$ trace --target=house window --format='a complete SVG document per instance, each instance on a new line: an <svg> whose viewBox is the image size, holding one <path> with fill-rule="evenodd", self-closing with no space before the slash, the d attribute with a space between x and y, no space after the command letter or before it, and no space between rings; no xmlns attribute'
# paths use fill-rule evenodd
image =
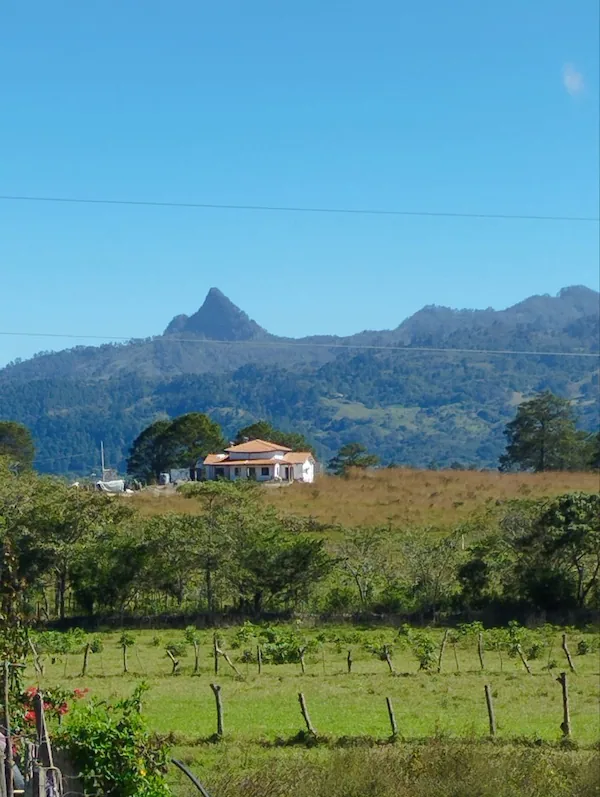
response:
<svg viewBox="0 0 600 797"><path fill-rule="evenodd" d="M217 468L219 467L215 468L215 478L217 479L224 478L225 474L224 468Z"/></svg>
<svg viewBox="0 0 600 797"><path fill-rule="evenodd" d="M270 474L270 470L268 466L266 466L261 468L261 476L266 477L264 476L268 477Z"/></svg>
<svg viewBox="0 0 600 797"><path fill-rule="evenodd" d="M240 473L240 469L239 467L235 467L234 469L234 473L235 477L239 477Z"/></svg>

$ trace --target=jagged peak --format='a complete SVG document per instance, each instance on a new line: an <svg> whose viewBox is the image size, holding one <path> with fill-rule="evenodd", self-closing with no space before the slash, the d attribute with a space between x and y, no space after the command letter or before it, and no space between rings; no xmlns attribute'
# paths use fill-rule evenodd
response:
<svg viewBox="0 0 600 797"><path fill-rule="evenodd" d="M212 287L208 292L199 310L191 316L181 315L176 316L167 327L164 334L185 333L215 340L248 340L262 337L269 334L235 304L218 288Z"/></svg>

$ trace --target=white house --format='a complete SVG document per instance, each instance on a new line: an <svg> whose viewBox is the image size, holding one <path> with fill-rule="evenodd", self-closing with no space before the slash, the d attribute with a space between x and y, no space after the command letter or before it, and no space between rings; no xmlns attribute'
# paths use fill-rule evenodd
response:
<svg viewBox="0 0 600 797"><path fill-rule="evenodd" d="M226 480L251 479L261 482L273 481L282 482L298 481L312 483L315 477L316 463L311 452L296 452L284 446L259 439L254 439L225 449L224 453L209 455L197 463L197 478L205 480L228 479Z"/></svg>

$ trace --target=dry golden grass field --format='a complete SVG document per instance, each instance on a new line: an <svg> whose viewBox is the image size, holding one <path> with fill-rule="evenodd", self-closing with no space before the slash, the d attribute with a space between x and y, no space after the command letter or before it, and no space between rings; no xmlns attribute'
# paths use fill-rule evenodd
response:
<svg viewBox="0 0 600 797"><path fill-rule="evenodd" d="M366 525L425 526L449 527L460 523L475 512L495 503L517 498L539 498L573 491L598 492L600 488L600 475L596 473L559 472L535 474L504 474L497 472L445 470L436 471L396 468L367 472L356 472L345 478L324 475L311 485L297 483L283 487L263 487L265 499L283 513L316 518L319 522L351 526ZM195 512L198 504L161 488L130 497L132 502L144 515L168 512Z"/></svg>

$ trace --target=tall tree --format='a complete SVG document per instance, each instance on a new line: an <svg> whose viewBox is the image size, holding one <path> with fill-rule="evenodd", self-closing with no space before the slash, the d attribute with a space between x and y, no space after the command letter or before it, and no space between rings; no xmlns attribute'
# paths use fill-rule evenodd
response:
<svg viewBox="0 0 600 797"><path fill-rule="evenodd" d="M22 424L12 421L0 421L0 456L8 459L10 466L18 471L31 470L35 455L35 448L31 434L28 428Z"/></svg>
<svg viewBox="0 0 600 797"><path fill-rule="evenodd" d="M569 597L580 608L591 602L597 608L600 595L600 497L596 494L573 493L559 496L550 501L540 502L540 512L529 530L515 543L519 554L518 565L523 592L526 597L541 608L549 608L548 604L554 602L568 606Z"/></svg>
<svg viewBox="0 0 600 797"><path fill-rule="evenodd" d="M569 401L556 396L548 390L519 405L515 419L507 424L504 433L508 441L506 451L500 458L500 470L518 469L539 472L555 470L570 470L581 467L583 441L576 429L574 412Z"/></svg>
<svg viewBox="0 0 600 797"><path fill-rule="evenodd" d="M328 467L337 475L346 475L351 468L358 468L363 469L377 465L380 459L375 455L369 454L365 446L357 442L353 442L342 446L337 455L330 460Z"/></svg>
<svg viewBox="0 0 600 797"><path fill-rule="evenodd" d="M203 413L191 412L174 419L162 437L166 450L166 459L171 467L195 467L197 461L210 453L221 451L226 445L220 426Z"/></svg>
<svg viewBox="0 0 600 797"><path fill-rule="evenodd" d="M314 447L306 439L303 435L297 432L284 432L276 428L269 422L265 420L260 420L239 430L234 441L237 445L248 439L260 439L282 445L297 451L309 451L314 454L315 452Z"/></svg>
<svg viewBox="0 0 600 797"><path fill-rule="evenodd" d="M163 419L156 421L144 429L133 442L127 462L127 474L144 482L158 480L160 473L169 467L168 449L165 443L165 435L171 425L171 420Z"/></svg>

